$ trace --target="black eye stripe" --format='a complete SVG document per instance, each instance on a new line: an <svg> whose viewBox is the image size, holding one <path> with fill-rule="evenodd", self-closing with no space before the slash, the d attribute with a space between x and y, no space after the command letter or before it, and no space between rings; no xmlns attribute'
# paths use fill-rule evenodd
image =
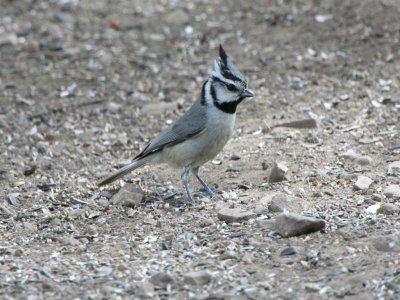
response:
<svg viewBox="0 0 400 300"><path fill-rule="evenodd" d="M226 86L228 90L232 91L236 91L240 90L236 87L237 86L231 83L228 83L224 81L217 77L214 76L212 77L213 81L218 82Z"/></svg>
<svg viewBox="0 0 400 300"><path fill-rule="evenodd" d="M238 77L231 73L231 72L225 65L221 65L221 75L224 77L233 81L241 81L242 79Z"/></svg>
<svg viewBox="0 0 400 300"><path fill-rule="evenodd" d="M218 82L223 84L227 84L219 78L214 76L212 77L213 81Z"/></svg>
<svg viewBox="0 0 400 300"><path fill-rule="evenodd" d="M213 100L214 104L217 100L217 97L215 88L212 84L211 86L211 91L210 89L211 96Z"/></svg>

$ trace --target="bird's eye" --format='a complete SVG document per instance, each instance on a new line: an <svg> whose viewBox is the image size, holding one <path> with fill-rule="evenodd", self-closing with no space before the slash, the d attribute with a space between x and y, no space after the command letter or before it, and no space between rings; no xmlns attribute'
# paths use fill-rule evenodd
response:
<svg viewBox="0 0 400 300"><path fill-rule="evenodd" d="M231 91L236 91L236 86L234 84L230 84L228 85L227 86L228 90Z"/></svg>

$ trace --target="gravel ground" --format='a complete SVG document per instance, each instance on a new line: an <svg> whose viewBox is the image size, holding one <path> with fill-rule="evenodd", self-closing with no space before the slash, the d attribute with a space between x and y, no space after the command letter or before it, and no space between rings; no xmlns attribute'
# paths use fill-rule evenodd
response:
<svg viewBox="0 0 400 300"><path fill-rule="evenodd" d="M0 289L2 299L225 299L398 299L400 291L400 133L400 22L400 0L290 1L281 0L229 1L57 0L47 1L2 1L0 15ZM203 167L204 178L222 193L213 200L196 193L197 204L192 206L186 205L179 172L164 165L143 167L116 183L99 189L95 183L116 168L129 162L151 138L181 115L197 95L221 43L247 77L257 97L240 104L234 136L219 155ZM201 188L193 182L194 191Z"/></svg>

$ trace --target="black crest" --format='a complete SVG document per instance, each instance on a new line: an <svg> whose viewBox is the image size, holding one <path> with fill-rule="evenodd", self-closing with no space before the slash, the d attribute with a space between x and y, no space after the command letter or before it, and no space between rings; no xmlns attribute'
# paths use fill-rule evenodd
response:
<svg viewBox="0 0 400 300"><path fill-rule="evenodd" d="M226 53L221 44L220 43L219 54L219 55L223 64L226 66L228 63L227 64L228 57Z"/></svg>
<svg viewBox="0 0 400 300"><path fill-rule="evenodd" d="M213 78L218 77L218 74L222 75L221 79L225 78L233 81L246 82L246 79L233 63L231 57L229 57L222 46L223 45L220 45L219 50L219 56L216 61L215 69L213 70L214 74L211 74L215 77Z"/></svg>

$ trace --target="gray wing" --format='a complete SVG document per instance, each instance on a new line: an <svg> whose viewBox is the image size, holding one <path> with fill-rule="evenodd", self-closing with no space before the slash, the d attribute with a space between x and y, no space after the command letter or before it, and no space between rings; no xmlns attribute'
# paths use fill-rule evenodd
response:
<svg viewBox="0 0 400 300"><path fill-rule="evenodd" d="M206 112L204 106L202 106L198 98L191 107L181 118L176 121L176 123L162 132L145 147L142 152L135 157L135 159L142 158L150 154L158 151L165 147L175 145L203 132L206 127Z"/></svg>

